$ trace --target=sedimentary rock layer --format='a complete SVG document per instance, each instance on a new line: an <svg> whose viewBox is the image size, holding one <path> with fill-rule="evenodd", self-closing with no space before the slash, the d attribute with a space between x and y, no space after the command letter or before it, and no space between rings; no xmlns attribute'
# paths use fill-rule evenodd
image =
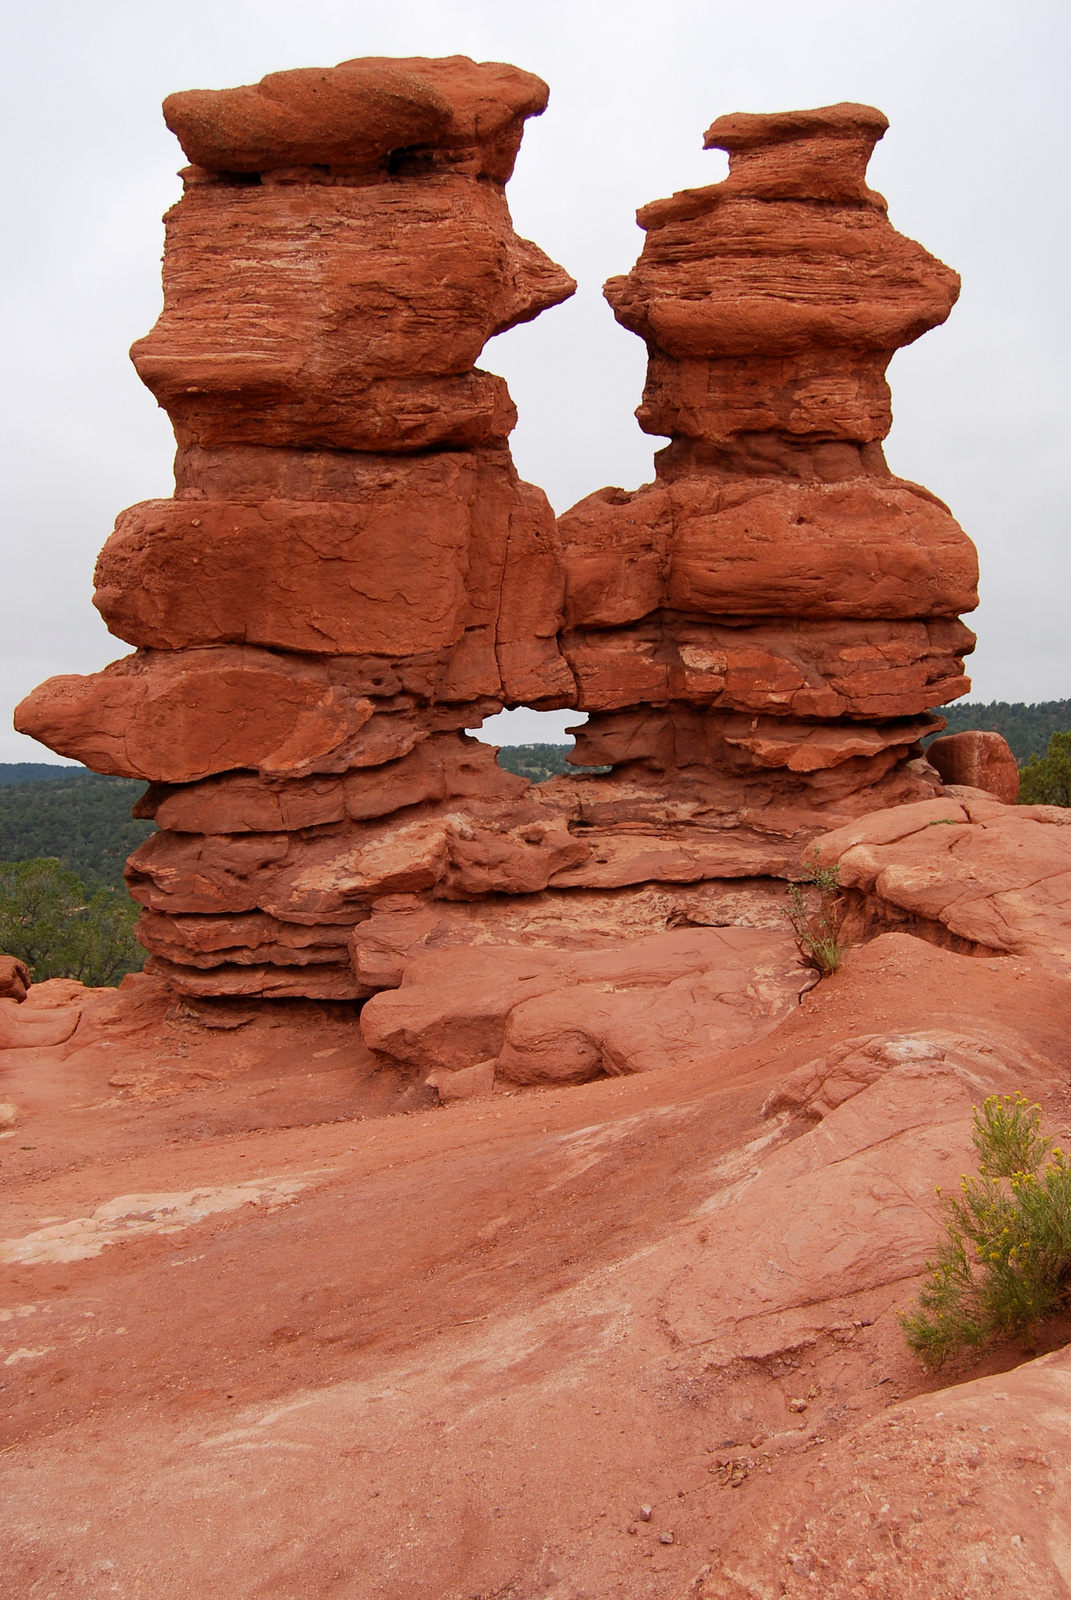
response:
<svg viewBox="0 0 1071 1600"><path fill-rule="evenodd" d="M176 495L124 511L98 561L95 601L111 631L137 650L93 677L51 679L19 708L19 727L97 770L150 780L138 812L160 825L127 869L154 969L188 992L363 997L379 986L360 931L400 894L425 907L484 906L473 939L514 943L520 930L507 905L549 895L557 944L574 942L582 897L789 876L818 834L872 811L935 797L941 784L920 743L942 726L932 710L968 689L962 663L975 641L958 616L975 604L975 551L946 508L924 489L891 476L880 449L891 418L884 370L893 351L946 317L958 291L955 274L893 230L864 170L886 119L867 106L719 119L706 141L731 153L727 180L644 207L645 248L634 269L605 288L619 322L645 339L650 359L640 425L670 438L651 485L593 493L556 522L543 493L518 479L505 443L516 416L502 380L474 366L487 339L563 300L573 280L513 229L504 195L526 119L546 106L546 85L513 67L454 59L366 60L270 75L255 86L170 96L164 112L190 160L183 199L167 216L163 315L132 358L176 426ZM464 734L507 704L586 711L573 761L602 769L529 789Z"/></svg>
<svg viewBox="0 0 1071 1600"><path fill-rule="evenodd" d="M345 883L412 885L438 880L428 862L456 863L496 806L502 836L544 815L514 799L524 785L499 773L488 750L476 763L461 730L507 704L570 705L576 686L558 645L565 584L547 498L517 478L505 442L516 416L503 381L474 367L486 339L564 299L575 287L566 273L513 231L505 195L526 118L545 109L547 86L517 68L455 59L368 61L270 75L257 86L171 95L164 112L190 160L183 199L167 216L162 317L131 352L139 373L171 415L179 445L175 497L125 511L98 564L96 601L111 631L138 650L97 675L50 680L19 709L20 727L98 770L150 779L142 814L157 816L163 830L130 868L133 892L153 904L141 930L154 958L193 990L322 994L361 993L327 909L318 933L308 933L307 884L348 851ZM490 876L531 889L546 882L537 841L525 840ZM478 790L484 812L446 825L435 808ZM401 812L389 867L373 819ZM542 851L557 866L587 854L553 817L566 849ZM212 914L233 918L228 929L191 922ZM358 894L346 926L368 909Z"/></svg>
<svg viewBox="0 0 1071 1600"><path fill-rule="evenodd" d="M706 144L730 152L726 181L654 202L637 213L647 241L633 270L604 289L618 321L645 340L650 361L639 424L671 440L656 458L656 481L632 492L608 488L589 496L558 519L567 588L562 648L577 685L577 706L591 714L572 759L615 768L602 784L605 808L616 789L623 800L641 770L689 774L677 792L705 790L707 815L776 805L838 809L845 815L934 794L938 779L920 758L930 711L968 690L962 662L975 641L958 616L976 605L976 552L947 509L929 491L891 476L879 446L892 421L884 370L894 350L946 318L959 291L956 275L890 226L884 200L865 186L865 164L887 121L871 107L842 105L807 112L722 118L707 131Z"/></svg>

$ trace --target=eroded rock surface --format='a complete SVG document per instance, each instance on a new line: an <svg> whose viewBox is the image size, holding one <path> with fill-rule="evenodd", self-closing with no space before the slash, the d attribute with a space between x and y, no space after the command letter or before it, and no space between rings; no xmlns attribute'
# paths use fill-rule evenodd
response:
<svg viewBox="0 0 1071 1600"><path fill-rule="evenodd" d="M731 152L728 180L644 207L641 260L605 290L619 320L649 346L641 426L671 436L650 486L595 492L555 523L542 492L518 481L505 444L515 416L501 380L474 367L485 340L563 300L573 281L513 229L504 195L526 119L546 107L546 85L511 66L452 59L370 59L270 75L254 86L171 95L164 113L190 159L184 197L167 218L163 315L132 357L176 426L176 496L124 511L98 562L96 602L111 631L137 649L97 675L51 679L19 708L19 727L96 770L150 780L137 812L161 828L128 866L151 968L186 994L361 999L377 990L358 931L394 895L486 903L490 941L516 944L520 928L505 899L557 893L566 946L589 925L578 895L791 877L817 838L855 817L941 795L941 775L921 754L937 706L962 693L977 569L972 545L933 494L889 475L879 445L891 421L884 371L892 352L947 317L959 287L955 274L892 229L864 168L886 119L864 106L719 120L706 141ZM589 713L572 760L608 769L528 788L464 733L504 705L572 706ZM1008 783L999 767L960 754L954 776L985 788ZM727 922L749 923L747 894Z"/></svg>
<svg viewBox="0 0 1071 1600"><path fill-rule="evenodd" d="M1065 968L1071 961L1071 810L1053 806L1007 806L978 790L950 785L945 798L876 813L826 835L817 846L819 861L838 867L841 885L858 896L854 915L846 925L846 938L873 926L904 927L940 942L962 941L962 947L1027 956Z"/></svg>
<svg viewBox="0 0 1071 1600"><path fill-rule="evenodd" d="M884 199L865 186L866 160L888 124L873 108L846 104L805 112L720 118L707 132L706 145L730 152L726 181L654 202L637 213L647 241L631 274L610 279L604 290L619 322L645 340L650 360L639 424L672 442L656 457L656 481L632 493L610 488L589 496L558 520L568 587L563 649L577 680L577 705L592 714L574 759L612 761L615 780L645 778L651 755L636 730L656 718L682 752L702 742L709 814L789 800L802 812L832 807L844 816L930 795L933 774L916 763L931 710L966 691L962 660L974 641L957 616L977 604L975 550L944 506L930 492L891 476L880 448L892 420L884 371L893 352L946 318L958 294L957 276L888 224Z"/></svg>
<svg viewBox="0 0 1071 1600"><path fill-rule="evenodd" d="M270 75L254 86L171 95L164 113L190 159L183 198L167 216L162 317L131 353L139 373L172 417L178 442L175 496L126 510L98 560L96 602L111 631L137 650L94 676L50 679L18 709L18 726L99 771L150 780L139 815L157 817L162 831L130 868L132 891L150 908L140 931L159 972L183 992L346 999L361 996L339 929L367 916L375 895L451 882L448 892L531 892L589 853L567 830L576 809L533 803L463 731L505 705L560 706L575 701L575 683L558 645L565 585L553 515L543 492L518 480L506 442L517 417L502 380L474 366L487 339L564 300L576 287L565 272L513 230L505 195L526 119L544 111L548 91L540 79L507 65L451 59L364 60Z"/></svg>
<svg viewBox="0 0 1071 1600"><path fill-rule="evenodd" d="M969 730L958 734L944 736L932 741L927 750L927 757L948 785L962 785L981 790L1008 804L1015 804L1019 793L1020 775L1015 756L1002 736L992 731Z"/></svg>
<svg viewBox="0 0 1071 1600"><path fill-rule="evenodd" d="M776 1030L689 1062L560 1088L481 1083L444 1106L414 1101L401 1072L376 1070L345 1005L181 1000L148 974L82 1000L79 1024L66 1044L2 1052L3 1092L22 1108L0 1163L0 1353L5 1389L1 1508L7 1589L30 1597L84 1573L117 1595L249 1600L267 1592L466 1600L473 1594L627 1594L641 1600L776 1600L778 1594L1034 1596L1061 1592L1068 1466L1065 1365L1009 1346L935 1376L910 1357L894 1314L911 1303L941 1225L935 1188L972 1169L971 1107L983 1094L1024 1089L1062 1139L1071 1120L1067 1080L1068 975L1020 958L977 959L896 932L876 938L794 1005ZM638 929L655 904L626 890L618 917ZM445 903L444 918L473 919L478 904Z"/></svg>

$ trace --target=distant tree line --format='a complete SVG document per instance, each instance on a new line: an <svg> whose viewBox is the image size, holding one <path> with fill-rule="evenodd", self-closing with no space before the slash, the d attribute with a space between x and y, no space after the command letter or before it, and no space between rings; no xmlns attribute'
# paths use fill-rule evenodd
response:
<svg viewBox="0 0 1071 1600"><path fill-rule="evenodd" d="M153 822L132 820L130 810L145 788L135 780L91 774L80 768L58 768L35 764L43 776L11 783L6 776L7 769L0 767L0 862L17 862L40 858L57 858L69 870L75 873L90 892L107 887L126 893L122 871L126 859L155 829Z"/></svg>
<svg viewBox="0 0 1071 1600"><path fill-rule="evenodd" d="M982 704L959 704L938 708L938 713L946 719L946 734L972 730L993 731L1003 735L1021 767L1033 756L1044 756L1053 733L1071 731L1071 699L1031 704L998 702Z"/></svg>
<svg viewBox="0 0 1071 1600"><path fill-rule="evenodd" d="M571 765L567 758L574 747L572 742L565 744L536 743L514 746L505 746L499 749L497 759L499 766L506 771L525 777L532 783L541 783L557 775L610 771L608 767L579 767Z"/></svg>

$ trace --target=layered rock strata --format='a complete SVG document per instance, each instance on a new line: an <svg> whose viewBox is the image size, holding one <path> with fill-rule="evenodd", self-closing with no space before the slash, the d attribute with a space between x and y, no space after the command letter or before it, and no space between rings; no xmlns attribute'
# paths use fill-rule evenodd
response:
<svg viewBox="0 0 1071 1600"><path fill-rule="evenodd" d="M656 457L656 481L633 493L608 488L585 499L558 522L568 586L562 648L577 681L577 706L590 714L573 759L613 764L613 779L583 785L605 805L611 793L646 793L668 822L687 795L690 823L722 827L792 807L799 827L814 813L842 816L932 794L936 775L921 762L920 735L938 726L931 709L966 692L963 658L975 642L958 615L976 605L974 548L943 505L927 491L891 476L880 445L892 422L885 368L894 352L946 318L958 294L957 276L889 225L884 200L865 185L866 164L887 120L872 108L847 104L805 112L721 117L706 133L706 146L730 153L725 181L654 202L637 213L647 241L633 270L604 289L618 322L644 339L650 356L639 424L671 441Z"/></svg>
<svg viewBox="0 0 1071 1600"><path fill-rule="evenodd" d="M866 106L719 120L706 141L731 153L727 180L644 207L645 249L634 269L605 290L619 321L645 339L651 357L640 425L670 437L650 486L595 493L555 523L543 494L518 480L506 446L515 415L503 382L473 366L486 339L567 297L573 281L512 229L504 194L526 118L546 105L546 86L514 68L457 59L350 62L331 70L274 74L251 88L172 95L164 114L194 164L168 221L164 313L133 359L176 425L176 496L125 511L98 562L96 602L110 629L137 650L93 677L52 679L19 708L19 727L97 770L149 779L138 813L160 826L127 867L153 967L185 993L360 998L402 983L408 963L447 943L604 947L694 923L750 923L762 932L753 959L777 965L784 954L756 884L792 874L816 836L857 816L941 791L919 741L940 726L931 709L962 693L976 572L973 548L939 500L888 473L880 446L891 420L884 370L893 351L947 317L958 290L956 275L892 229L864 171L886 119ZM464 735L503 705L585 710L573 760L609 770L532 786L499 770L491 750ZM616 1049L596 1040L588 1053L607 1070Z"/></svg>
<svg viewBox="0 0 1071 1600"><path fill-rule="evenodd" d="M346 937L377 895L450 881L451 892L536 890L588 852L570 838L560 805L549 810L463 731L505 705L570 705L576 689L558 648L563 586L552 511L541 491L518 480L506 444L516 416L503 380L474 366L487 339L565 299L575 286L565 272L514 232L504 194L527 118L545 109L547 86L515 67L455 59L365 60L271 75L252 87L171 95L164 116L190 158L183 197L167 216L163 315L131 352L138 372L173 419L178 445L175 496L124 511L98 562L96 602L111 631L137 651L93 677L52 679L19 708L19 727L96 770L151 780L138 814L157 817L161 830L130 862L131 892L147 906L138 935L180 990L351 998L368 993L351 968Z"/></svg>

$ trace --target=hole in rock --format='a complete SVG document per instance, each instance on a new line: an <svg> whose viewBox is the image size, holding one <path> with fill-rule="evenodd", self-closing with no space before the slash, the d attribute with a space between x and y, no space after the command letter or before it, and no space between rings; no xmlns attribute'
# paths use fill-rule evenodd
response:
<svg viewBox="0 0 1071 1600"><path fill-rule="evenodd" d="M561 773L609 772L607 767L577 768L568 764L567 757L575 742L568 729L575 729L587 721L587 715L573 710L539 711L522 708L489 716L480 726L466 731L482 742L499 746L498 764L505 770L524 776L535 782L542 782Z"/></svg>

